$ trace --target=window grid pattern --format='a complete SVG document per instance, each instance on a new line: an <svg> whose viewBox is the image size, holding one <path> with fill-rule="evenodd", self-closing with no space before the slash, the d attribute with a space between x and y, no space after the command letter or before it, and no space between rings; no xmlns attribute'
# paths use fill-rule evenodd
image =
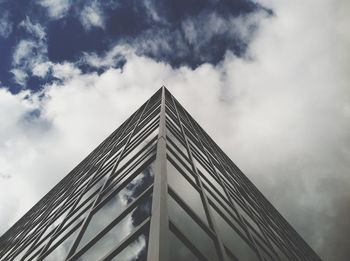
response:
<svg viewBox="0 0 350 261"><path fill-rule="evenodd" d="M61 244L72 235L75 239L70 242L69 260L79 260L75 256L75 249L90 220L93 213L97 212L102 205L114 196L134 178L154 161L157 142L161 96L161 90L159 90L132 115L50 191L29 211L0 238L0 260L50 260L51 253ZM114 254L121 252L128 242L135 241L142 231L146 231L149 226L149 218L146 218L125 241L115 250ZM123 213L112 222L116 223L144 199L152 195L152 184L137 198L127 206ZM108 232L108 227L98 235L80 252L87 249L101 238L103 233Z"/></svg>
<svg viewBox="0 0 350 261"><path fill-rule="evenodd" d="M0 261L15 260L147 260L151 261L184 260L233 261L242 260L262 261L293 260L321 260L317 255L259 191L198 124L165 87L162 87L118 128L50 191L29 211L0 238ZM128 251L138 252L132 259L126 259ZM129 223L129 230L119 229ZM171 249L175 245L180 249ZM62 256L62 248L66 249ZM142 245L142 249L135 250Z"/></svg>
<svg viewBox="0 0 350 261"><path fill-rule="evenodd" d="M209 221L208 233L217 241L218 250L223 252L222 258L229 260L253 260L251 257L237 255L223 240L224 236L218 227L218 220L214 218L212 211L221 216L220 221L225 221L245 242L251 248L256 260L320 260L316 253L311 249L299 235L239 169L169 92L165 90L168 139L167 148L168 160L175 163L184 176L194 176L196 187L199 191L204 192L202 198ZM186 155L182 153L184 146ZM193 182L190 177L187 182ZM188 168L188 161L192 168Z"/></svg>

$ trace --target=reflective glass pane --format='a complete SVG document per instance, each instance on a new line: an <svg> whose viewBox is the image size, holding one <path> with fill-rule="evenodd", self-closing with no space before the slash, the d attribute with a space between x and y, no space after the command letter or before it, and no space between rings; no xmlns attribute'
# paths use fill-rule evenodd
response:
<svg viewBox="0 0 350 261"><path fill-rule="evenodd" d="M167 160L167 166L168 182L170 186L184 201L190 208L194 210L195 214L198 216L207 224L207 220L201 198L199 193L179 171Z"/></svg>
<svg viewBox="0 0 350 261"><path fill-rule="evenodd" d="M260 231L260 229L257 224L246 212L239 204L237 204L235 205L237 209L242 216L248 224L249 223L255 230L255 231L261 235L263 234Z"/></svg>
<svg viewBox="0 0 350 261"><path fill-rule="evenodd" d="M25 260L31 260L35 258L35 257L39 255L39 254L42 250L45 245L49 240L49 237L46 238L46 239L42 241L29 251L30 252L25 258Z"/></svg>
<svg viewBox="0 0 350 261"><path fill-rule="evenodd" d="M18 261L22 259L22 258L26 253L28 250L30 246L30 244L21 252L12 260L17 261Z"/></svg>
<svg viewBox="0 0 350 261"><path fill-rule="evenodd" d="M168 196L169 216L171 220L175 225L185 236L194 245L195 245L198 250L210 260L213 261L218 260L218 258L215 245L211 237L194 221L176 201L170 196Z"/></svg>
<svg viewBox="0 0 350 261"><path fill-rule="evenodd" d="M109 224L132 202L147 188L153 183L153 165L149 165L127 185L106 203L93 215L85 232L81 240L77 250L78 251Z"/></svg>
<svg viewBox="0 0 350 261"><path fill-rule="evenodd" d="M143 221L150 215L151 207L151 196L148 198L139 205L110 230L89 249L77 260L86 261L93 261L98 260L120 244L123 239L127 236Z"/></svg>
<svg viewBox="0 0 350 261"><path fill-rule="evenodd" d="M286 261L290 259L284 254L284 253L281 248L276 245L271 239L270 241L273 247L279 258L277 259L281 261Z"/></svg>
<svg viewBox="0 0 350 261"><path fill-rule="evenodd" d="M88 200L93 201L95 199L106 178L105 176L104 178L103 178L97 182L87 191L85 193L80 200L78 204L78 206L79 206L89 198L91 198ZM93 195L95 196L92 196Z"/></svg>
<svg viewBox="0 0 350 261"><path fill-rule="evenodd" d="M178 238L171 232L170 231L169 242L169 247L170 261L180 261L178 260L185 261L199 261L201 260L197 258L193 252L191 252L189 248Z"/></svg>
<svg viewBox="0 0 350 261"><path fill-rule="evenodd" d="M216 222L220 237L221 237L224 243L235 256L240 260L259 261L259 260L255 252L237 232L222 218L220 214L215 211L216 210L212 208L212 213Z"/></svg>
<svg viewBox="0 0 350 261"><path fill-rule="evenodd" d="M167 128L166 134L167 138L173 147L173 143L176 146L177 150L181 152L182 153L184 157L188 158L188 155L186 147L184 145L185 143L183 139L181 134L179 133L177 134L181 137L179 138L175 136L171 130L170 132ZM180 139L182 140L180 141L179 139Z"/></svg>
<svg viewBox="0 0 350 261"><path fill-rule="evenodd" d="M226 251L227 256L229 260L230 261L240 261L227 249L225 249Z"/></svg>
<svg viewBox="0 0 350 261"><path fill-rule="evenodd" d="M172 118L170 114L169 116L167 115L166 119L166 123L169 129L169 125L170 125L174 128L175 128L178 133L181 133L181 131L177 122L177 120L175 123L174 118Z"/></svg>
<svg viewBox="0 0 350 261"><path fill-rule="evenodd" d="M151 162L149 161L156 157L154 157L155 147L154 145L148 149L149 151L148 152L140 157L130 166L129 166L127 170L119 171L115 173L114 174L108 181L108 184L102 193L103 197L103 199L113 190L121 183L122 183L132 175L140 168L145 168L144 165L146 165L146 162Z"/></svg>
<svg viewBox="0 0 350 261"><path fill-rule="evenodd" d="M79 230L77 229L66 239L55 248L44 260L46 261L50 261L65 260L65 259L67 256L71 246L72 246L75 239L77 235ZM57 242L55 241L53 245Z"/></svg>
<svg viewBox="0 0 350 261"><path fill-rule="evenodd" d="M130 160L139 152L148 144L148 141L141 141L139 144L130 151L125 151L126 155L123 155L123 157L118 165L118 170L126 166L123 166L127 163L129 164L133 163L128 161ZM140 155L139 156L140 158Z"/></svg>
<svg viewBox="0 0 350 261"><path fill-rule="evenodd" d="M72 230L79 230L87 214L86 212L80 216L75 220L73 222L73 219L66 223L59 233L60 234L55 235L55 238L51 244L50 247L51 248L55 247L56 244L65 236ZM73 239L70 235L71 240L75 239L75 236ZM68 245L67 242L66 244ZM76 227L77 226L79 227Z"/></svg>
<svg viewBox="0 0 350 261"><path fill-rule="evenodd" d="M147 260L148 240L148 227L145 232L144 230L139 237L131 243L124 249L111 260L114 261L145 261Z"/></svg>
<svg viewBox="0 0 350 261"><path fill-rule="evenodd" d="M214 178L212 173L208 173L201 165L198 161L194 161L196 162L196 166L199 170L200 169L202 180L203 182L208 183L212 186L214 187L220 192L221 196L227 199L226 194L223 188L218 182L218 180Z"/></svg>

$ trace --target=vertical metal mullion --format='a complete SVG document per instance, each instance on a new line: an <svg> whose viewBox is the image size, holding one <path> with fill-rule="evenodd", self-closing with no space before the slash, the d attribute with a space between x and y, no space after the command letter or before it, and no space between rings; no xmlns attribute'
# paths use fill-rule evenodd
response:
<svg viewBox="0 0 350 261"><path fill-rule="evenodd" d="M92 211L95 206L100 198L100 194L103 190L108 182L109 177L117 168L121 158L123 155L138 124L149 102L149 100L148 100L143 108L138 109L143 111L139 112L141 113L136 113L132 120L129 123L124 129L121 134L117 137L117 142L113 145L115 146L121 138L124 134L126 129L128 128L135 118L137 118L135 125L132 130L130 135L129 135L125 144L113 167L108 176L103 184L100 188L95 200L93 202L92 206L90 207L90 211L85 218L82 225L81 224L80 230L69 252L68 256L68 260L75 260L74 253L76 250L84 234L86 229L89 224L92 217ZM99 165L98 169L96 170L95 175L96 176L106 160L108 160L106 156ZM113 147L110 151L110 154L113 150Z"/></svg>
<svg viewBox="0 0 350 261"><path fill-rule="evenodd" d="M152 210L150 226L149 239L148 252L147 261L168 261L169 257L169 246L168 242L169 234L169 224L167 200L168 194L167 176L166 159L166 137L165 114L165 89L163 85L161 96L161 109L159 123L159 129L157 145L157 151L155 163L155 170L152 201Z"/></svg>
<svg viewBox="0 0 350 261"><path fill-rule="evenodd" d="M214 219L210 210L209 205L208 199L204 191L203 185L198 173L197 169L195 165L194 161L190 147L187 136L186 135L184 129L182 125L181 118L179 114L178 109L174 100L173 96L171 95L172 102L174 106L176 114L178 119L178 123L181 130L181 132L185 141L192 168L197 178L197 181L199 185L200 189L200 194L203 202L203 206L205 210L208 220L208 221L216 236L216 243L218 247L220 259L224 261L228 261L228 258L224 249L224 246L222 241L218 233L217 232L217 227Z"/></svg>

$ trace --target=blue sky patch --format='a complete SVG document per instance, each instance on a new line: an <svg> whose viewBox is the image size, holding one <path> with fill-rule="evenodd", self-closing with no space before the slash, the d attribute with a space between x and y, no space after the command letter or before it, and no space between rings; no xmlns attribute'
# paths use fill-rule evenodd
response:
<svg viewBox="0 0 350 261"><path fill-rule="evenodd" d="M45 84L56 80L50 71L53 64L68 62L75 64L83 73L92 72L100 73L108 67L122 68L127 61L121 54L114 64L99 66L86 63L85 55L103 56L118 45L131 47L139 56L145 56L169 64L173 67L188 66L193 69L204 63L217 64L223 59L226 52L230 51L240 58L245 56L251 40L258 27L258 21L251 18L255 14L271 16L272 11L252 1L240 0L201 1L197 0L149 0L139 1L133 0L111 1L77 1L61 0L49 1L45 0L35 1L14 0L0 2L0 46L1 50L0 73L1 86L9 89L13 94L25 89L29 89L35 92L41 90Z"/></svg>

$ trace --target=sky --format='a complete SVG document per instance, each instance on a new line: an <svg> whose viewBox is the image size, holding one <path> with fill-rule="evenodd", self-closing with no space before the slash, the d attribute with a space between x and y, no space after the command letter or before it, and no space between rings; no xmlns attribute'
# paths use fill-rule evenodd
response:
<svg viewBox="0 0 350 261"><path fill-rule="evenodd" d="M105 1L37 0L0 1L0 235L4 232L129 116L162 85L166 86L179 101L320 256L324 260L346 260L350 253L347 243L350 230L350 31L349 2L345 0L302 0L288 1L266 0L255 1L241 0L134 0Z"/></svg>

